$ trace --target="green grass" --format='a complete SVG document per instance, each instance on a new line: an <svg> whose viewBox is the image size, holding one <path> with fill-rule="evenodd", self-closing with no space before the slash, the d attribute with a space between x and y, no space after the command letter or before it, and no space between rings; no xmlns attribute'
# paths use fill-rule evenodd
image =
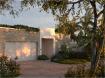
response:
<svg viewBox="0 0 105 78"><path fill-rule="evenodd" d="M57 63L66 64L82 64L88 62L90 62L85 59L65 59L63 60L56 61Z"/></svg>

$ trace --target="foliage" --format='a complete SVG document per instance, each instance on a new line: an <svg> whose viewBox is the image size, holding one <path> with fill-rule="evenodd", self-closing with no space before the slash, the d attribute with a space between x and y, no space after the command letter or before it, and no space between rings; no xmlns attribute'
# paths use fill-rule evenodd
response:
<svg viewBox="0 0 105 78"><path fill-rule="evenodd" d="M56 54L52 56L51 61L56 61L65 59L69 58L69 51L66 44L63 44L62 46L61 44L60 51L56 53Z"/></svg>
<svg viewBox="0 0 105 78"><path fill-rule="evenodd" d="M78 60L82 59L90 61L90 56L91 56L90 52L81 51L83 52L75 51L73 51L68 48L67 47L65 44L63 45L61 45L60 51L56 53L56 54L52 56L51 61L56 62L64 62L69 59L71 60L72 59L80 59ZM71 62L71 61L70 60L70 62Z"/></svg>
<svg viewBox="0 0 105 78"><path fill-rule="evenodd" d="M74 32L78 31L77 30L77 27L76 29L77 25L74 19L71 21L67 20L67 21L64 21L64 18L66 20L65 17L61 17L63 16L59 17L58 17L60 21L55 30L56 33L63 34L66 36L66 35L70 35L70 38L74 40L75 40L76 36L75 37Z"/></svg>
<svg viewBox="0 0 105 78"><path fill-rule="evenodd" d="M0 14L2 14L2 12L6 11L4 10L9 11L10 14L15 14L17 12L13 10L15 9L14 8L12 4L13 0L0 0L0 8L1 6L0 10Z"/></svg>
<svg viewBox="0 0 105 78"><path fill-rule="evenodd" d="M93 52L92 55L91 65L92 69L94 69L93 73L95 71L97 63L98 63L97 60L99 60L100 54L100 50L98 49L102 48L103 43L103 39L105 38L101 37L105 32L101 32L100 34L100 31L97 31L98 27L99 27L97 21L98 23L98 17L99 19L100 15L104 16L104 18L105 18L104 14L105 15L104 11L105 13L105 2L104 0L98 1L100 0L76 0L78 1L70 0L58 0L60 1L52 0L54 1L50 0L46 1L37 0L35 1L40 2L40 5L38 5L43 7L41 8L45 11L49 11L49 9L52 13L54 15L58 17L63 18L64 21L63 21L59 19L58 18L59 24L60 25L62 26L62 24L64 24L63 27L64 29L64 35L65 33L65 28L67 27L64 27L68 24L67 21L65 26L65 21L68 20L69 14L72 14L72 16L81 18L80 14L81 16L81 12L83 16L85 16L87 12L86 11L87 9L91 9L89 10L92 11L91 18L92 16L93 25L91 25L91 31L88 31L92 34L90 36L90 33L88 37L87 34L85 35L83 36L84 33L83 31L82 33L83 29L82 30L80 33L81 38L80 40L82 41L82 38L83 40L84 43L90 42L91 44L91 49L92 47L91 51ZM85 19L85 24L83 27L87 29L89 29L85 27L85 25L90 25L86 23L90 23L86 20ZM104 26L105 26L105 23L101 24ZM98 48L96 44L100 45L99 46ZM82 12L80 11L84 11L84 15ZM86 37L84 40L83 37L84 38L84 36ZM59 6L61 5L64 7ZM69 6L67 7L64 6ZM90 20L89 17L88 19ZM99 6L101 7L98 7ZM89 41L88 40L89 38Z"/></svg>
<svg viewBox="0 0 105 78"><path fill-rule="evenodd" d="M99 77L105 77L105 67L104 60L102 58L99 63L98 69L96 71L98 72L94 73Z"/></svg>
<svg viewBox="0 0 105 78"><path fill-rule="evenodd" d="M39 60L48 60L49 58L45 55L40 55L36 58Z"/></svg>
<svg viewBox="0 0 105 78"><path fill-rule="evenodd" d="M52 56L51 61L56 62L56 61L63 60L69 58L69 53L67 52L63 52L61 51Z"/></svg>
<svg viewBox="0 0 105 78"><path fill-rule="evenodd" d="M87 44L87 45L91 43L92 39L92 27L91 27L93 24L92 19L93 21L91 9L86 9L86 12L85 17L84 15L81 19L80 17L80 21L76 24L78 24L78 30L79 32L77 38L76 36L77 40L76 38L77 43L79 46L83 46L83 44L85 48L86 44Z"/></svg>
<svg viewBox="0 0 105 78"><path fill-rule="evenodd" d="M88 54L85 52L72 52L74 51L67 52L63 52L61 51L52 56L51 61L56 62L56 61L60 61L68 59L81 59L88 60L89 62L90 58L90 54Z"/></svg>
<svg viewBox="0 0 105 78"><path fill-rule="evenodd" d="M39 29L37 28L27 26L23 25L13 25L15 26L10 25L0 24L0 27L4 27L11 28L19 29L23 29L27 31L39 32Z"/></svg>
<svg viewBox="0 0 105 78"><path fill-rule="evenodd" d="M66 44L62 44L60 48L61 51L63 52L67 52L68 50L67 45Z"/></svg>
<svg viewBox="0 0 105 78"><path fill-rule="evenodd" d="M6 77L11 78L12 78L16 77L20 75L20 65L18 64L17 63L15 60L10 59L6 56L1 56L0 59L0 78L8 78Z"/></svg>
<svg viewBox="0 0 105 78"><path fill-rule="evenodd" d="M75 78L85 78L86 76L86 78L90 76L88 75L89 71L88 68L86 71L85 68L86 66L82 64L81 65L77 65L75 69L74 67L69 68L65 75L65 78L72 78L70 77Z"/></svg>
<svg viewBox="0 0 105 78"><path fill-rule="evenodd" d="M79 64L81 65L76 65L78 66L74 67L73 66L69 68L65 75L65 78L72 78L70 77L75 78L79 78L77 77L82 78L90 78L90 72L91 74L90 69L90 67L89 66L84 64ZM105 68L103 64L99 64L102 66L99 66L98 70L97 68L97 73L95 73L95 75L91 78L104 78L105 76Z"/></svg>
<svg viewBox="0 0 105 78"><path fill-rule="evenodd" d="M89 54L83 51L84 52L77 52L79 51L75 52L71 51L69 55L70 55L69 58L73 58L80 59L88 59L89 61L91 54Z"/></svg>
<svg viewBox="0 0 105 78"><path fill-rule="evenodd" d="M101 54L100 53L101 57L99 58L104 58L105 60L105 42L103 46L100 50Z"/></svg>

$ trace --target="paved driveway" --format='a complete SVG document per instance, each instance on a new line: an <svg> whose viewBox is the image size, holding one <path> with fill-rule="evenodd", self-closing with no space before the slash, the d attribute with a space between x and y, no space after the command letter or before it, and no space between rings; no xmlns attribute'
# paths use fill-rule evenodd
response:
<svg viewBox="0 0 105 78"><path fill-rule="evenodd" d="M71 65L64 64L60 64L47 61L29 61L25 62L20 62L21 68L21 73L20 77L17 78L64 78L64 75L67 71L70 66L70 68L74 68L78 65L74 65L70 64ZM91 67L89 66L90 64L90 63L86 63L86 67ZM104 63L105 65L105 60Z"/></svg>
<svg viewBox="0 0 105 78"><path fill-rule="evenodd" d="M21 66L21 76L18 78L64 78L64 74L68 71L67 70L70 66L71 65L60 64L47 61L29 61L27 62L20 62Z"/></svg>

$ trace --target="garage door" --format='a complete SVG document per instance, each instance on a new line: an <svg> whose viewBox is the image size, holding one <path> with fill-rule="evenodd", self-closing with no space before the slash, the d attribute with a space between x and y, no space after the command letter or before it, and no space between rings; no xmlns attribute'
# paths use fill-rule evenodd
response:
<svg viewBox="0 0 105 78"><path fill-rule="evenodd" d="M35 42L6 42L5 47L5 51L6 55L12 58L18 57L18 61L24 61L31 60L35 60L36 58L36 54L37 46Z"/></svg>

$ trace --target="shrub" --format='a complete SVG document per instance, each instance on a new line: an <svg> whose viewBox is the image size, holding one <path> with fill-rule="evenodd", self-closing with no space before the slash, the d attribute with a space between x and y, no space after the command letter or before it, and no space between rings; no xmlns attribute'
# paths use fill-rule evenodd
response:
<svg viewBox="0 0 105 78"><path fill-rule="evenodd" d="M65 75L65 78L88 78L89 76L88 74L89 72L88 68L87 71L85 67L87 66L83 65L78 65L75 67L71 66L73 67L69 68Z"/></svg>
<svg viewBox="0 0 105 78"><path fill-rule="evenodd" d="M89 59L89 57L86 52L76 52L72 51L68 54L70 55L69 58L73 58L80 59Z"/></svg>
<svg viewBox="0 0 105 78"><path fill-rule="evenodd" d="M45 55L40 55L36 58L39 60L48 60L49 58Z"/></svg>
<svg viewBox="0 0 105 78"><path fill-rule="evenodd" d="M61 60L68 59L69 57L69 53L67 52L63 52L61 51L57 53L51 57L51 61L55 62Z"/></svg>
<svg viewBox="0 0 105 78"><path fill-rule="evenodd" d="M62 44L60 48L62 52L67 52L68 50L67 45L66 44Z"/></svg>
<svg viewBox="0 0 105 78"><path fill-rule="evenodd" d="M98 67L96 71L98 71L96 73L97 77L101 77L105 78L105 65L104 60L101 59L99 62L99 63Z"/></svg>
<svg viewBox="0 0 105 78"><path fill-rule="evenodd" d="M72 52L74 51L67 52L63 52L61 51L52 56L51 61L56 62L67 59L85 59L89 61L90 58L88 56L85 52Z"/></svg>
<svg viewBox="0 0 105 78"><path fill-rule="evenodd" d="M8 59L8 57L6 56L1 56L0 59L0 78L12 78L16 77L20 75L20 68L19 64L17 64L16 60Z"/></svg>
<svg viewBox="0 0 105 78"><path fill-rule="evenodd" d="M60 51L56 53L56 54L52 56L51 61L55 61L59 60L68 59L69 57L69 49L68 49L66 44L62 44L60 48Z"/></svg>
<svg viewBox="0 0 105 78"><path fill-rule="evenodd" d="M65 78L79 78L77 77L81 78L105 78L105 65L102 63L104 62L100 63L100 65L99 65L97 70L96 71L94 75L91 75L91 70L88 64L87 66L83 64L79 65L75 66L77 67L73 66L75 67L72 66L71 68L69 68L65 75ZM91 77L91 76L92 76L93 77Z"/></svg>
<svg viewBox="0 0 105 78"><path fill-rule="evenodd" d="M51 57L51 61L54 62L56 62L61 63L59 62L65 63L66 59L81 59L85 59L89 61L90 59L90 52L84 51L78 52L80 51L72 51L72 50L69 46L68 49L66 44L63 44L62 46L61 44L60 51L56 53L56 54ZM70 61L70 62L71 62L72 61ZM68 61L69 61L69 60L68 60Z"/></svg>

